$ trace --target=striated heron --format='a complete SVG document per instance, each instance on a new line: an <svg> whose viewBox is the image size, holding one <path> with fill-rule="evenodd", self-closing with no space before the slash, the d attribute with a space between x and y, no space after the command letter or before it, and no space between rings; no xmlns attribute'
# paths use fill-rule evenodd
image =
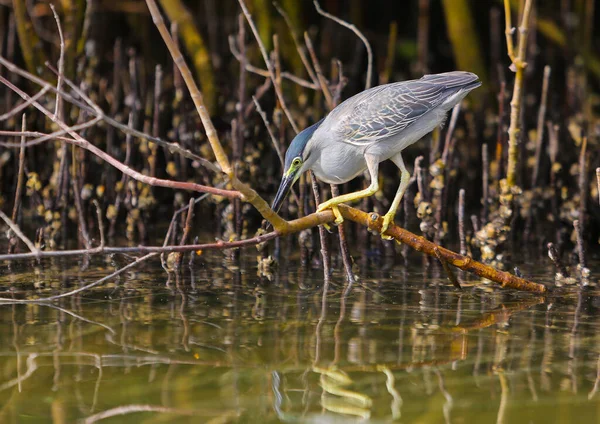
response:
<svg viewBox="0 0 600 424"><path fill-rule="evenodd" d="M375 194L379 190L378 177L379 162L391 159L401 171L400 184L389 211L385 215L381 234L383 235L392 221L411 177L403 161L402 151L432 131L443 122L448 112L472 90L482 85L476 74L458 71L424 76L419 79L378 86L364 91L344 101L331 111L325 118L300 132L292 141L285 155L284 173L272 207L277 212L285 197L303 172L311 169L318 179L326 183L337 184L348 182L367 169L370 176L370 185L366 189L334 197L318 206L318 212L331 208L336 216L336 224L344 221L336 205L349 202Z"/></svg>

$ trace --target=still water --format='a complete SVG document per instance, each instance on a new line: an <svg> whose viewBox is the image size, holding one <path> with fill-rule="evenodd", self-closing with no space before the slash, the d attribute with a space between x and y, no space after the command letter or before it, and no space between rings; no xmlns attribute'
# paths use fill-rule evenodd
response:
<svg viewBox="0 0 600 424"><path fill-rule="evenodd" d="M223 252L205 252L191 267L186 264L180 273L168 275L157 260L142 265L93 290L49 304L0 305L0 423L140 422L145 423L310 422L499 423L600 422L600 296L596 288L563 287L546 296L501 290L459 273L464 290L454 289L436 263L424 268L417 254L407 270L402 264L372 266L344 297L345 277L337 270L324 297L322 271L285 262L267 278L257 270L255 249L246 249L239 263L228 261ZM72 289L103 277L132 260L122 254L109 258L79 259L3 264L0 270L0 297L46 296ZM522 265L521 272L537 281L552 284L554 271L543 257L533 266Z"/></svg>

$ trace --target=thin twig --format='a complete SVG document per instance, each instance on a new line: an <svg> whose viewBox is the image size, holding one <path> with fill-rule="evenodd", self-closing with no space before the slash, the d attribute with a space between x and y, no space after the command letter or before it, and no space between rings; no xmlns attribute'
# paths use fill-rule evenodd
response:
<svg viewBox="0 0 600 424"><path fill-rule="evenodd" d="M13 107L9 111L4 114L0 114L0 121L4 121L9 119L23 110L30 106L32 101L35 101L42 97L49 89L48 87L43 87L40 91L33 96L30 101L25 101L17 106Z"/></svg>
<svg viewBox="0 0 600 424"><path fill-rule="evenodd" d="M446 273L448 280L452 283L454 287L460 290L462 290L462 288L451 268L450 268L448 264L443 258L438 247L434 247L434 253L437 258L444 269Z"/></svg>
<svg viewBox="0 0 600 424"><path fill-rule="evenodd" d="M243 56L238 50L235 45L235 37L231 36L228 37L230 50L233 55L240 64L244 63L243 67L246 71L270 79L270 75L268 70L262 69L244 61ZM319 90L320 88L318 84L313 83L288 72L284 70L281 74L281 77L289 80L303 87L308 88L314 90Z"/></svg>
<svg viewBox="0 0 600 424"><path fill-rule="evenodd" d="M577 250L579 262L580 269L582 270L586 268L586 261L583 236L582 230L583 231L580 220L574 220L573 224L576 235L577 245Z"/></svg>
<svg viewBox="0 0 600 424"><path fill-rule="evenodd" d="M580 201L579 208L579 218L583 234L585 230L587 222L586 217L586 210L588 191L588 180L587 169L588 161L587 148L588 140L586 135L582 139L581 148L579 158L579 164L578 185Z"/></svg>
<svg viewBox="0 0 600 424"><path fill-rule="evenodd" d="M258 113L261 117L267 130L271 140L274 148L280 161L283 170L284 162L284 157L279 146L279 144L270 126L267 115L261 107L258 101L255 96L252 97Z"/></svg>
<svg viewBox="0 0 600 424"><path fill-rule="evenodd" d="M481 214L481 221L485 223L488 219L489 197L489 188L490 184L489 179L489 159L488 144L484 143L482 146L482 193L483 191L482 204L483 208Z"/></svg>
<svg viewBox="0 0 600 424"><path fill-rule="evenodd" d="M190 198L188 205L188 210L183 233L180 242L180 246L186 245L192 226L192 222L194 214L194 210L195 200L194 198ZM183 257L183 254L179 254L177 258L176 264L176 268L180 268Z"/></svg>
<svg viewBox="0 0 600 424"><path fill-rule="evenodd" d="M299 129L294 119L286 105L283 94L276 82L276 76L273 67L261 38L255 24L252 19L252 17L248 10L244 0L238 0L241 7L255 38L269 72L270 77L273 82L274 88L278 99L284 112L296 134L299 133Z"/></svg>
<svg viewBox="0 0 600 424"><path fill-rule="evenodd" d="M465 190L460 188L459 193L458 216L459 233L460 245L460 255L467 255L466 235L465 228Z"/></svg>
<svg viewBox="0 0 600 424"><path fill-rule="evenodd" d="M319 89L319 83L314 71L313 70L307 57L305 49L301 46L299 38L298 33L294 27L289 16L277 2L273 2L274 6L276 9L284 19L288 28L297 51L305 68L313 83L312 85L317 89Z"/></svg>
<svg viewBox="0 0 600 424"><path fill-rule="evenodd" d="M176 143L163 140L144 133L119 122L104 113L102 109L88 98L84 97L84 102L78 100L68 93L62 91L57 91L56 87L42 79L18 67L0 55L0 63L8 69L11 73L15 73L20 76L53 92L59 94L70 103L96 117L95 119L89 122L86 127L94 124L101 120L105 122L109 125L127 134L156 143L172 152L177 153L189 159L197 161L202 165L216 173L222 172L218 167L209 161L195 154ZM32 140L27 143L25 147L30 147L60 135L66 134L66 131L61 130L45 136L40 139ZM77 86L65 77L64 81L75 91L77 95L81 95ZM10 147L19 148L19 144L0 143L3 147ZM78 126L73 126L72 129L78 128L77 130L85 128L83 123Z"/></svg>
<svg viewBox="0 0 600 424"><path fill-rule="evenodd" d="M494 176L494 185L498 185L502 175L503 165L505 136L506 132L504 128L504 124L506 87L506 81L500 81L500 90L497 96L498 104L498 117L496 143L495 155L496 171Z"/></svg>
<svg viewBox="0 0 600 424"><path fill-rule="evenodd" d="M142 174L132 169L90 143L74 131L62 121L55 119L51 113L37 102L32 102L33 105L66 132L74 138L73 140L64 140L70 143L86 149L136 180L140 181L149 185L205 192L230 198L240 197L242 195L237 191L219 189L194 183L179 182L150 177ZM4 77L0 76L0 82L6 85L12 90L26 100L31 99L28 95L8 81Z"/></svg>
<svg viewBox="0 0 600 424"><path fill-rule="evenodd" d="M352 267L352 258L349 251L348 244L346 237L346 223L341 223L338 227L338 234L339 238L340 250L348 284L346 291L350 290L356 279L353 272ZM339 196L339 189L337 185L331 183L331 193L332 197Z"/></svg>
<svg viewBox="0 0 600 424"><path fill-rule="evenodd" d="M329 88L328 83L324 75L310 37L306 31L304 34L305 42L311 58L313 65L314 66L321 89L325 97L327 105L329 110L333 109L333 101L331 93Z"/></svg>
<svg viewBox="0 0 600 424"><path fill-rule="evenodd" d="M100 248L104 248L105 246L104 226L104 222L102 216L102 212L101 207L99 203L96 199L93 199L92 201L96 209L98 223L98 227L100 236Z"/></svg>
<svg viewBox="0 0 600 424"><path fill-rule="evenodd" d="M39 251L32 242L20 229L17 224L12 221L1 209L0 212L0 216L9 227L28 247L31 253L37 257L39 253Z"/></svg>
<svg viewBox="0 0 600 424"><path fill-rule="evenodd" d="M188 245L172 245L166 244L159 246L116 247L112 246L98 247L90 249L85 249L54 251L39 251L39 253L30 253L8 254L0 255L0 261L4 260L9 261L37 258L49 258L105 254L135 254L185 252L204 250L222 250L239 248L249 246L254 246L275 239L279 235L275 232L271 232L266 234L252 238L231 242L218 241L213 243ZM167 235L166 240L170 239Z"/></svg>
<svg viewBox="0 0 600 424"><path fill-rule="evenodd" d="M371 46L368 40L356 26L345 21L331 14L324 11L320 6L317 0L312 0L318 13L349 29L355 33L359 37L366 47L368 59L367 73L365 85L365 89L369 89L371 87L372 79L373 57Z"/></svg>
<svg viewBox="0 0 600 424"><path fill-rule="evenodd" d="M431 18L430 15L430 0L419 0L417 32L418 69L421 74L428 74L429 52L429 45L430 23Z"/></svg>
<svg viewBox="0 0 600 424"><path fill-rule="evenodd" d="M270 78L266 78L261 86L256 89L254 96L259 101L270 88L272 86L272 82ZM248 118L254 110L255 106L254 102L248 102L244 110L244 118Z"/></svg>
<svg viewBox="0 0 600 424"><path fill-rule="evenodd" d="M13 222L17 223L18 219L18 212L20 207L22 195L23 188L25 161L25 136L21 136L21 146L19 154L19 164L17 178L17 185L15 194L15 198L13 206L12 217ZM21 131L24 132L26 127L26 116L24 113L22 116L22 122Z"/></svg>
<svg viewBox="0 0 600 424"><path fill-rule="evenodd" d="M59 36L60 44L60 52L59 57L58 66L57 93L61 92L63 83L64 69L64 63L65 43L62 29L60 19L53 4L49 3L51 9L57 26ZM62 109L62 97L58 93L56 99L55 110L55 117L59 117L59 113Z"/></svg>
<svg viewBox="0 0 600 424"><path fill-rule="evenodd" d="M330 257L327 247L326 231L323 225L319 225L319 234L321 246L321 253L323 265L324 275L324 291L326 292L331 278L330 265L331 264ZM311 169L311 171L309 171L313 193L316 205L320 204L319 186L314 174Z"/></svg>
<svg viewBox="0 0 600 424"><path fill-rule="evenodd" d="M505 18L505 33L507 48L507 53L512 62L515 58L514 52L513 39L513 35L516 29L512 27L511 11L510 6L510 0L504 0Z"/></svg>
<svg viewBox="0 0 600 424"><path fill-rule="evenodd" d="M543 140L545 125L545 120L547 105L549 82L551 72L551 68L547 65L544 69L544 73L542 91L538 116L537 125L536 144L534 166L531 185L534 189L536 186L539 172L541 157Z"/></svg>
<svg viewBox="0 0 600 424"><path fill-rule="evenodd" d="M600 204L600 167L599 167L597 168L596 169L597 184L598 192L598 199Z"/></svg>
<svg viewBox="0 0 600 424"><path fill-rule="evenodd" d="M192 221L194 214L194 210L195 200L194 198L190 198L190 200L188 204L188 209L185 224L184 231L182 237L180 241L180 245L184 246L187 242L192 225Z"/></svg>
<svg viewBox="0 0 600 424"><path fill-rule="evenodd" d="M266 114L260 105L256 96L252 96L255 106L257 111L261 117L267 130L271 140L280 162L283 171L284 165L284 156L282 152L278 142L271 128L270 123ZM298 197L294 188L292 188L291 193L297 205L300 206L300 201Z"/></svg>
<svg viewBox="0 0 600 424"><path fill-rule="evenodd" d="M442 160L446 168L448 164L448 160L450 149L452 145L452 139L456 125L457 119L460 114L461 106L460 102L453 107L445 139L443 152L442 155Z"/></svg>
<svg viewBox="0 0 600 424"><path fill-rule="evenodd" d="M91 249L91 242L87 228L81 196L81 189L79 181L79 174L77 165L75 147L72 147L72 169L71 184L73 192L73 196L77 217L78 226L82 241L86 249Z"/></svg>
<svg viewBox="0 0 600 424"><path fill-rule="evenodd" d="M69 132L63 130L59 130L54 132L46 134L45 133L30 131L21 132L5 131L0 131L0 135L9 136L15 136L38 137L25 143L24 147L27 148L40 144L44 142L53 140L68 141L71 139L63 136ZM100 122L102 118L96 117L90 120L70 127L70 129L77 132L94 126ZM20 143L0 142L0 146L10 148L20 148Z"/></svg>

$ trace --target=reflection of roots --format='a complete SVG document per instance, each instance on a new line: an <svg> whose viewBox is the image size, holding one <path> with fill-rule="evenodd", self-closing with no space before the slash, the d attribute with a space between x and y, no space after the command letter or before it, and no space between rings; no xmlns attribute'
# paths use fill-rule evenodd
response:
<svg viewBox="0 0 600 424"><path fill-rule="evenodd" d="M320 374L320 384L324 391L321 400L322 407L329 411L349 415L358 416L364 419L370 418L371 412L372 400L369 396L343 388L353 383L349 376L340 370L332 369L327 370L314 367L314 371Z"/></svg>

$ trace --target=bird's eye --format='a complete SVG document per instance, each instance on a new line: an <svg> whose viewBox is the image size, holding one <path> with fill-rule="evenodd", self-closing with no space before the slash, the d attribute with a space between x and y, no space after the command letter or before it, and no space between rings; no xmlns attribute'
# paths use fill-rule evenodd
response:
<svg viewBox="0 0 600 424"><path fill-rule="evenodd" d="M301 159L299 158L295 158L292 163L293 166L296 167L300 166L301 162Z"/></svg>

